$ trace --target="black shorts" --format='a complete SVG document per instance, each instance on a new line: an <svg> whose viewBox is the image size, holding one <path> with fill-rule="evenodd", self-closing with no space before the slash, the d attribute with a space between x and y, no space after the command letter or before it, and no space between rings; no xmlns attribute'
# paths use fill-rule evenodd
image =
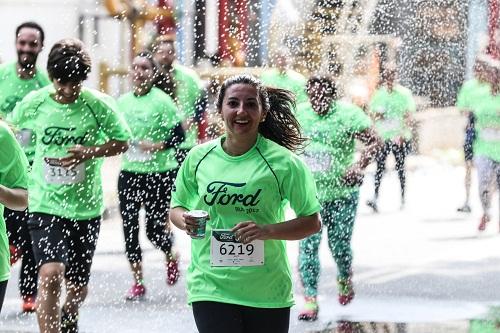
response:
<svg viewBox="0 0 500 333"><path fill-rule="evenodd" d="M90 276L90 271L100 229L101 217L85 220L76 220L40 213L32 213L30 217L28 225L33 243L33 250L37 267L41 267L44 264L53 262L58 263L62 263L66 266L65 273L65 278L76 285L83 286L88 284Z"/></svg>
<svg viewBox="0 0 500 333"><path fill-rule="evenodd" d="M473 152L473 148L475 137L475 132L474 128L471 129L467 128L466 131L464 146L464 152L465 160L468 161L473 160L473 156L474 156Z"/></svg>

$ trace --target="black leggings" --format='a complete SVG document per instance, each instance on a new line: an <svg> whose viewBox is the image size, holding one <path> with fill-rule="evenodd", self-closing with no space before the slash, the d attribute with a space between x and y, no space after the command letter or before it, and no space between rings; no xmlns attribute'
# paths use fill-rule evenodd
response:
<svg viewBox="0 0 500 333"><path fill-rule="evenodd" d="M388 155L392 152L395 158L396 164L396 168L400 182L401 199L404 199L405 195L405 179L406 175L405 166L405 159L409 151L409 142L404 141L403 145L398 145L394 143L390 140L386 140L383 149L380 150L376 157L376 161L377 167L375 177L375 199L377 199L379 195L379 191L381 183L382 178L385 171L385 165Z"/></svg>
<svg viewBox="0 0 500 333"><path fill-rule="evenodd" d="M166 253L171 251L173 240L170 232L166 231L166 226L171 190L177 173L177 169L166 172L143 174L121 171L119 177L118 184L118 188L120 212L122 217L127 257L130 263L134 263L142 261L142 253L139 242L139 212L141 205L145 205L146 217L145 221L146 229L146 235L155 247Z"/></svg>
<svg viewBox="0 0 500 333"><path fill-rule="evenodd" d="M15 211L5 208L4 215L9 243L13 245L20 250L22 258L21 259L21 266L19 280L19 285L20 295L23 297L32 296L36 296L37 290L37 282L38 274L32 247L32 239L28 227L28 223L29 215L27 210L21 211Z"/></svg>
<svg viewBox="0 0 500 333"><path fill-rule="evenodd" d="M1 314L2 307L4 300L6 292L7 285L8 281L3 281L1 282L0 283L0 312Z"/></svg>
<svg viewBox="0 0 500 333"><path fill-rule="evenodd" d="M285 333L289 331L290 308L259 308L216 302L206 301L192 302L193 312L197 328L200 333Z"/></svg>

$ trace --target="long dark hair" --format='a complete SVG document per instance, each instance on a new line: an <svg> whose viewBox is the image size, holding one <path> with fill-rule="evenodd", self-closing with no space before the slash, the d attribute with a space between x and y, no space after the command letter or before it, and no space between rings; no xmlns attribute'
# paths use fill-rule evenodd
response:
<svg viewBox="0 0 500 333"><path fill-rule="evenodd" d="M174 97L174 91L175 91L173 79L167 74L161 70L161 66L154 59L153 53L147 50L145 50L138 53L135 57L139 57L147 59L150 63L153 69L153 86L160 89L166 93L173 99Z"/></svg>
<svg viewBox="0 0 500 333"><path fill-rule="evenodd" d="M295 117L293 111L296 106L294 94L288 90L268 87L264 86L260 80L250 75L238 75L226 79L220 87L216 104L218 110L221 111L225 94L228 88L235 84L246 84L255 87L263 109L267 114L264 122L260 123L259 128L259 133L265 137L292 151L299 151L303 149L307 139L302 136L299 123Z"/></svg>

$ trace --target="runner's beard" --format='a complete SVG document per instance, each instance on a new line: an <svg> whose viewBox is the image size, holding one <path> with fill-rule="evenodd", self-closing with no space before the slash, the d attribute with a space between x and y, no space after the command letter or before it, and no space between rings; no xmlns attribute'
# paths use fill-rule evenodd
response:
<svg viewBox="0 0 500 333"><path fill-rule="evenodd" d="M18 53L18 63L20 67L24 70L32 70L35 66L37 58L37 55L36 55L32 53Z"/></svg>

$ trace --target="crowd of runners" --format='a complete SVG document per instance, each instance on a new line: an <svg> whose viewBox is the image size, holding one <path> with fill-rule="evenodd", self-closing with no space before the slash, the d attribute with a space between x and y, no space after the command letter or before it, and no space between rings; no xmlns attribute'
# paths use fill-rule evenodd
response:
<svg viewBox="0 0 500 333"><path fill-rule="evenodd" d="M122 154L117 188L126 254L134 282L123 297L136 302L146 294L141 247L139 241L139 212L144 206L146 235L153 245L165 254L166 285L176 284L180 273L171 224L191 236L191 262L186 274L188 300L199 332L287 332L293 303L292 275L286 252L286 240L300 240L299 269L306 303L298 319L310 321L318 319L319 247L325 225L328 244L337 266L338 303L348 305L354 297L351 241L364 171L372 161L376 162L374 198L366 203L377 213L379 192L389 153L394 154L400 183L401 205L404 209L406 188L405 159L412 149L415 104L411 92L397 83L397 68L390 64L382 68L381 81L365 109L341 99L336 79L326 75L313 75L307 78L289 68L290 56L285 48L275 51L275 68L264 71L260 79L249 75L233 76L219 84L217 96L205 86L195 72L176 61L174 40L162 35L133 58L130 69L132 90L116 99L83 85L93 67L86 45L76 39L64 39L51 46L45 71L37 65L37 57L44 48L44 31L36 22L25 22L16 29L15 41L18 60L0 64L0 207L6 206L0 217L0 311L13 263L21 259L19 286L23 312L36 312L40 332L78 332L79 308L85 300L104 207L101 173L103 158ZM500 66L489 59L477 58L474 79L465 83L458 96L457 105L469 118L464 147L466 166L466 201L459 211L469 213L472 160L478 171L479 197L483 211L478 230L484 231L491 219L492 194L500 185L500 101L498 97ZM200 139L211 97L222 125L223 131L207 131L209 138ZM198 235L198 220L190 211L208 212L205 234ZM295 218L285 220L287 206L295 212ZM357 141L363 144L356 155Z"/></svg>

